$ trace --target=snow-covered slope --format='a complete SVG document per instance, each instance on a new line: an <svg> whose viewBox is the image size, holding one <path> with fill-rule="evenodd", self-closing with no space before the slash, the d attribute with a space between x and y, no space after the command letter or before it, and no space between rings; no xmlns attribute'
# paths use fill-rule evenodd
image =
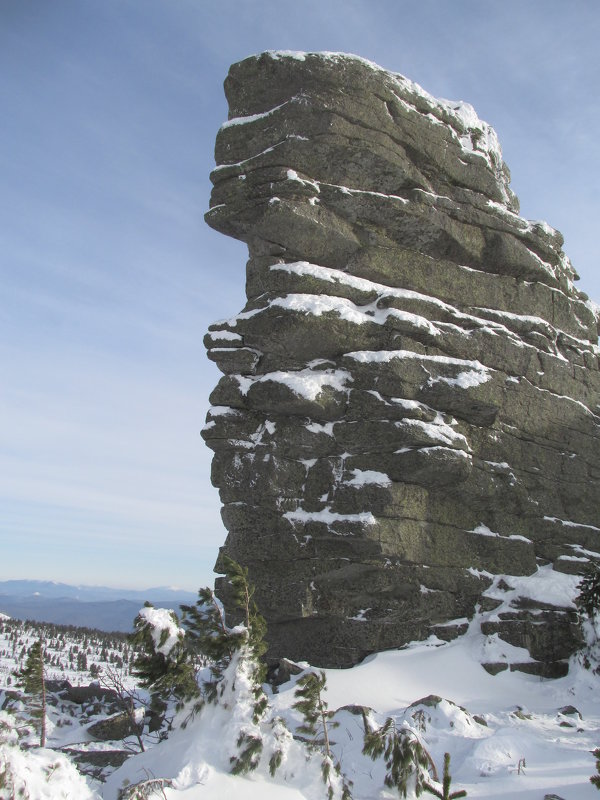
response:
<svg viewBox="0 0 600 800"><path fill-rule="evenodd" d="M469 798L543 800L547 794L568 800L591 800L598 795L589 778L596 770L592 752L600 743L600 703L597 674L583 668L581 655L571 659L569 675L553 681L506 668L494 677L481 664L527 664L529 653L481 632L491 612L479 612L463 634L449 643L432 636L426 641L374 655L349 670L327 669L326 700L339 726L330 730L334 754L351 783L354 800L390 800L399 794L384 786L385 769L381 760L374 762L363 754L365 716L377 726L391 716L398 728L410 728L428 750L440 774L445 752L451 753L452 789L466 789ZM98 717L88 716L71 718L68 704L48 711L49 748L37 749L33 735L18 748L12 721L4 714L3 740L0 744L0 771L8 768L17 785L25 786L31 800L59 797L117 800L119 791L142 780L157 779L166 800L320 800L328 795L321 779L321 756L309 751L297 730L302 718L293 707L299 674L268 694L269 710L258 726L251 722L252 697L248 673L230 667L220 704L207 706L184 727L177 723L166 741L157 744L154 736L144 736L146 752L131 756L119 769L105 767L106 784L80 778L66 758L72 746L115 749L119 742L81 744L91 740L86 728ZM569 575L554 583L555 572L543 571L515 589L551 603L571 603L578 586ZM240 751L236 742L241 730L260 732L264 750L257 770L245 776L231 775L231 757ZM16 640L8 635L0 654L16 666L12 653L32 641L31 630L22 631L19 623ZM269 774L269 757L277 748L282 750L282 764L273 777ZM181 712L179 723L189 715L188 707ZM7 632L16 624L4 621ZM589 640L599 632L589 629Z"/></svg>
<svg viewBox="0 0 600 800"><path fill-rule="evenodd" d="M467 790L469 798L518 798L522 800L542 800L546 794L556 794L565 800L592 800L598 795L589 780L596 767L591 751L600 744L600 703L597 677L574 660L568 677L553 681L509 671L493 677L480 666L481 651L493 651L494 657L526 658L526 652L506 654L506 646L495 637L485 637L473 625L467 634L447 644L433 638L399 651L383 652L348 670L327 670L328 688L326 698L331 708L354 707L335 714L340 726L331 733L342 769L354 783L353 797L359 800L380 800L399 796L383 786L383 767L362 755L363 721L358 705L374 708L379 724L389 716L417 731L441 772L445 752L451 753L452 788ZM269 776L266 760L248 777L235 777L227 773L235 718L240 711L209 707L184 730L180 730L150 752L133 758L111 776L103 792L104 800L115 800L118 787L128 780L134 782L147 773L172 780L174 785L164 789L167 800L256 800L265 798L318 800L327 796L315 765L307 761L305 751L294 742L287 748L285 761L273 780ZM294 708L294 679L270 696L274 717L281 716L292 730L300 718Z"/></svg>

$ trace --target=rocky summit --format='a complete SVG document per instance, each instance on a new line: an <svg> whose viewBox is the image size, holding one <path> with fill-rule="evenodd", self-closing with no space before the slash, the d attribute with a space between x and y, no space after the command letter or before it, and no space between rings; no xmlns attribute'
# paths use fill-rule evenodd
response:
<svg viewBox="0 0 600 800"><path fill-rule="evenodd" d="M214 391L203 437L214 452L212 479L220 494L228 536L222 551L248 567L259 607L267 619L271 659L286 656L324 666L350 666L370 653L434 635L447 640L464 632L472 619L489 636L530 651L523 664L488 664L490 672L509 666L544 675L561 675L580 640L570 593L546 595L543 587L568 585L600 555L598 492L600 468L598 309L573 283L578 277L562 249L562 234L545 224L522 219L494 130L467 104L436 99L409 80L352 55L269 52L232 65L224 85L231 113L217 136L208 225L247 243L246 306L238 315L212 325L205 340L209 356L224 374Z"/></svg>

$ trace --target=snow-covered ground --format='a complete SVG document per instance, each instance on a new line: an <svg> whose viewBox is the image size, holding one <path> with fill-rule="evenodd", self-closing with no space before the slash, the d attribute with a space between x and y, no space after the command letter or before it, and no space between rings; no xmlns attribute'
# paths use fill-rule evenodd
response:
<svg viewBox="0 0 600 800"><path fill-rule="evenodd" d="M572 659L568 676L552 681L508 670L492 677L481 665L482 661L528 662L528 653L480 632L480 618L476 616L465 635L449 643L433 638L398 651L383 652L348 670L326 670L328 708L339 709L334 717L339 726L330 730L334 751L343 772L353 783L352 796L357 800L390 800L398 796L397 790L384 787L385 768L381 760L374 762L362 753L364 728L363 706L374 710L369 719L380 726L390 716L399 728L409 727L427 749L441 774L445 751L451 754L452 790L465 789L469 798L515 798L519 800L543 800L547 794L568 800L592 800L599 795L589 779L596 770L592 751L600 745L600 716L599 677L584 669L577 657ZM154 796L175 800L319 800L328 797L320 775L321 758L292 736L302 719L293 707L298 676L268 694L270 708L258 727L250 721L252 701L248 674L237 672L234 685L232 669L221 704L207 706L184 727L176 728L166 741L156 744L147 740L147 752L135 755L109 775L105 784L88 780L88 789L57 748L74 743L81 749L90 738L85 729L94 718L67 719L66 708L49 714L49 748L18 749L13 731L5 731L0 761L26 780L31 799L53 797L116 799L120 789L143 780L165 778L165 783ZM231 756L240 751L236 744L240 730L259 732L265 746L258 769L246 776L231 775ZM269 755L279 748L283 752L282 764L272 778L269 773ZM95 749L115 747L114 743L89 743ZM56 790L48 795L50 782Z"/></svg>
<svg viewBox="0 0 600 800"><path fill-rule="evenodd" d="M124 633L109 633L91 629L12 619L8 615L0 614L0 691L14 686L14 672L22 669L25 663L27 652L33 643L41 638L44 642L46 680L67 680L74 686L89 684L95 678L94 667L101 673L110 667L128 687L135 687L135 681L129 673L129 662L134 656L133 648Z"/></svg>
<svg viewBox="0 0 600 800"><path fill-rule="evenodd" d="M508 670L492 677L478 663L483 651L517 650L480 634L475 623L466 635L448 644L434 639L401 650L381 653L348 670L327 670L327 700L331 709L357 704L374 708L378 724L393 715L398 725L408 724L418 733L441 773L445 751L451 754L452 790L465 789L469 798L518 798L522 800L543 800L546 794L555 794L566 800L591 800L599 795L588 779L595 771L595 760L590 751L600 745L600 702L597 677L573 660L568 677L551 681ZM149 774L172 779L174 786L163 789L168 800L255 800L272 797L281 800L316 800L327 796L315 765L307 761L305 749L292 742L274 779L269 778L267 759L250 776L236 777L229 774L229 758L234 749L232 729L239 710L208 707L184 730L177 731L150 753L134 757L111 776L101 796L113 800L124 779L134 782ZM356 708L337 712L338 727L331 734L342 769L354 782L353 797L357 800L382 800L399 796L396 791L383 787L384 767L363 755L363 718ZM281 716L292 731L301 719L293 708L295 679L270 696L274 717ZM434 694L443 699L417 702Z"/></svg>

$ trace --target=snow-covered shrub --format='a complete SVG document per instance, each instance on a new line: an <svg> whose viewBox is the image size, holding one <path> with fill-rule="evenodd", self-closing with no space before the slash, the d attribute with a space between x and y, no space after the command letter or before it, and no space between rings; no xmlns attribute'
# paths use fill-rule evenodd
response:
<svg viewBox="0 0 600 800"><path fill-rule="evenodd" d="M164 721L170 704L174 702L177 709L181 708L184 702L199 694L194 665L185 640L185 631L180 625L176 614L172 610L154 607L147 602L145 607L141 609L134 623L136 629L131 641L138 647L138 654L134 662L134 673L139 680L140 685L150 690L151 702L151 730L159 730Z"/></svg>
<svg viewBox="0 0 600 800"><path fill-rule="evenodd" d="M54 800L61 797L82 800L97 800L97 796L91 789L72 763L63 755L52 750L41 748L26 750L20 748L14 718L6 712L0 710L0 797L17 798L21 800Z"/></svg>
<svg viewBox="0 0 600 800"><path fill-rule="evenodd" d="M251 675L255 700L254 715L258 719L266 707L266 699L262 687L266 674L266 668L262 658L267 648L264 638L266 631L266 623L253 599L254 589L249 583L247 570L225 555L224 564L231 591L231 601L234 607L241 612L244 620L242 624L230 627L226 622L223 606L209 587L199 590L199 597L194 606L182 605L183 623L186 629L188 647L207 661L211 677L201 681L202 691L209 702L217 701L223 678L234 657L241 655Z"/></svg>
<svg viewBox="0 0 600 800"><path fill-rule="evenodd" d="M323 781L326 786L329 800L335 796L336 789L341 788L341 794L342 800L351 800L351 790L352 782L342 773L340 763L334 759L330 744L329 729L338 725L332 719L335 713L328 709L328 705L323 696L326 686L326 674L321 670L318 674L311 671L302 676L298 681L295 693L296 701L292 706L302 714L304 722L298 728L298 732L310 737L307 743L310 749L319 750L322 755L322 761L321 768Z"/></svg>
<svg viewBox="0 0 600 800"><path fill-rule="evenodd" d="M266 668L262 660L267 647L264 639L266 624L253 599L254 589L249 583L247 569L225 556L224 565L231 592L231 601L234 607L243 614L243 623L232 627L227 626L223 607L210 588L201 589L195 606L182 606L184 624L188 633L188 641L195 651L206 659L209 664L210 678L201 682L201 689L208 702L219 702L225 705L248 707L250 719L240 725L236 741L237 751L230 758L232 774L243 774L255 769L260 761L263 747L263 738L259 728L269 704L262 685L266 675ZM276 757L271 764L278 762Z"/></svg>
<svg viewBox="0 0 600 800"><path fill-rule="evenodd" d="M181 623L173 611L155 608L147 603L135 620L136 631L134 641L142 651L135 661L135 672L142 686L150 689L153 709L164 720L167 707L174 698L180 712L174 725L184 729L206 704L219 706L230 713L229 730L234 739L229 754L229 769L234 774L242 774L256 769L261 759L265 740L269 742L269 766L273 772L282 759L277 755L285 738L282 723L264 719L269 704L262 685L267 671L262 659L266 649L264 639L266 624L253 599L254 590L248 581L247 570L226 556L224 562L233 607L240 612L244 621L232 627L227 624L223 606L210 588L200 589L195 605L183 605ZM208 720L211 715L207 713L202 718Z"/></svg>

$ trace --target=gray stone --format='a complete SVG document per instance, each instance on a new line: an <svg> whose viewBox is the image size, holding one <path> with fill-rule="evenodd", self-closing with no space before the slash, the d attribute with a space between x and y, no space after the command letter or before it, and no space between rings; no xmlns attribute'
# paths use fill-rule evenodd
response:
<svg viewBox="0 0 600 800"><path fill-rule="evenodd" d="M528 649L534 661L509 666L558 675L580 641L574 610L484 596L496 575L508 576L495 592L510 591L510 576L528 577L545 563L564 573L579 575L598 551L600 455L598 313L575 284L576 273L562 249L563 237L547 225L522 219L494 131L461 105L436 100L411 82L353 56L308 54L301 58L266 52L233 65L224 84L231 116L217 136L208 225L247 243L246 307L234 318L212 325L205 339L208 354L224 374L214 391L203 437L214 452L212 482L219 488L228 535L222 552L246 565L267 623L272 664L284 657L323 666L348 666L373 652L434 634L447 639L461 635L479 608L484 633Z"/></svg>
<svg viewBox="0 0 600 800"><path fill-rule="evenodd" d="M79 772L103 783L109 774L117 768L123 765L127 759L133 755L133 751L115 750L94 750L90 749L78 750L76 746L68 746L62 749L76 765Z"/></svg>
<svg viewBox="0 0 600 800"><path fill-rule="evenodd" d="M508 668L508 664L503 662L489 662L485 663L482 663L483 668L491 675L496 675L503 671L506 671Z"/></svg>
<svg viewBox="0 0 600 800"><path fill-rule="evenodd" d="M582 715L577 708L571 705L567 705L559 709L559 713L566 716L576 716L580 719L582 719Z"/></svg>
<svg viewBox="0 0 600 800"><path fill-rule="evenodd" d="M137 733L141 733L143 727L143 723L135 724L127 712L122 712L100 720L87 727L87 732L94 738L101 741L109 741L120 740Z"/></svg>

